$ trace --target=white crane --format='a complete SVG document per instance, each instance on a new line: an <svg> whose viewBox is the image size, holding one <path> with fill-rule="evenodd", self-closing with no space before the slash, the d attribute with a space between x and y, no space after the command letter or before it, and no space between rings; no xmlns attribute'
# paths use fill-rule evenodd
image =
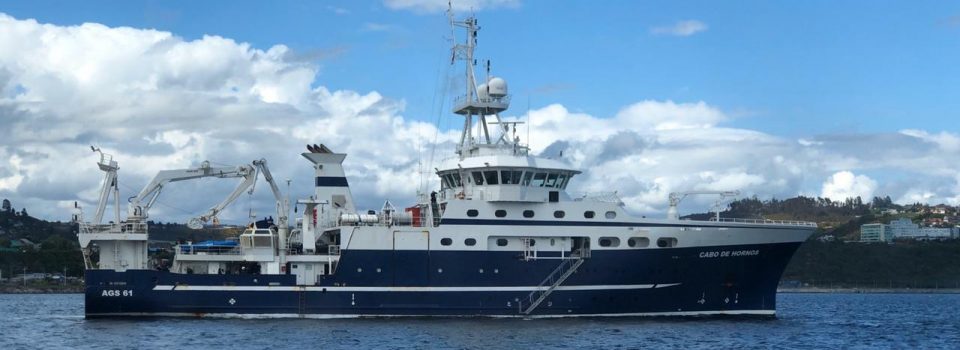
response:
<svg viewBox="0 0 960 350"><path fill-rule="evenodd" d="M255 181L256 171L251 165L244 165L233 167L211 167L209 161L204 161L199 168L168 170L161 171L135 196L130 198L130 202L127 222L144 222L149 216L149 210L157 200L161 191L166 184L173 182L209 177L224 178L234 178L241 177L246 178L231 195L223 202L213 208L207 213L213 213L209 217L215 216L220 210L231 202L242 192Z"/></svg>
<svg viewBox="0 0 960 350"><path fill-rule="evenodd" d="M280 248L280 262L285 264L285 258L287 246L288 224L289 202L282 193L274 180L270 171L267 165L267 160L262 159L253 161L253 165L263 173L265 179L270 186L275 199L275 203L277 212L277 225L278 242Z"/></svg>
<svg viewBox="0 0 960 350"><path fill-rule="evenodd" d="M715 202L714 209L716 213L716 220L719 221L720 209L720 204L725 198L739 196L741 191L735 190L733 191L695 191L673 192L669 194L669 207L667 215L667 219L675 220L679 219L677 206L683 199L690 195L720 195L719 199Z"/></svg>
<svg viewBox="0 0 960 350"><path fill-rule="evenodd" d="M119 196L119 190L117 184L117 172L119 168L118 164L111 155L103 153L99 147L90 146L92 151L99 153L100 157L98 164L99 168L106 173L101 190L97 210L93 222L95 224L100 224L106 208L107 203L112 192L114 199L115 223L120 223Z"/></svg>

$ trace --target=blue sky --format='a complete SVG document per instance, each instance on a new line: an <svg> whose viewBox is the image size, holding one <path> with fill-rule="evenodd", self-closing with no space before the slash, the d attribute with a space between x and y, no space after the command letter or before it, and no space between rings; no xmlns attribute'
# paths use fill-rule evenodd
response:
<svg viewBox="0 0 960 350"><path fill-rule="evenodd" d="M780 135L880 132L935 125L945 130L958 131L954 120L960 99L960 57L960 3L928 1L910 2L815 1L799 2L740 1L735 4L707 1L640 1L580 2L527 1L513 5L480 10L480 57L493 59L495 73L508 78L517 102L513 110L555 103L603 117L614 115L620 107L640 99L705 101L733 113L731 126L752 128ZM170 31L189 40L217 34L264 49L281 43L308 57L317 58L321 67L317 82L334 89L371 90L407 101L407 117L428 120L436 118L432 105L439 72L448 68L446 57L448 27L443 13L391 9L378 2L224 1L90 1L86 2L26 1L5 3L0 9L16 18L29 18L60 25L73 25L88 22ZM651 28L669 26L681 20L698 20L708 29L686 37L653 34Z"/></svg>
<svg viewBox="0 0 960 350"><path fill-rule="evenodd" d="M645 1L565 2L509 0L472 0L457 11L459 18L473 5L480 24L478 59L493 61L493 73L508 80L514 103L506 115L526 119L535 127L529 141L535 153L565 149L566 160L584 171L570 191L618 190L631 210L644 213L663 213L669 191L696 189L735 189L760 197L889 195L902 204L920 201L960 205L960 129L955 122L960 102L960 2L825 1L787 2ZM60 217L78 196L88 207L95 200L99 176L86 153L94 142L121 159L121 181L134 191L159 169L188 167L209 159L231 164L266 156L280 178L307 179L311 176L297 154L303 143L323 143L350 154L346 167L361 206L377 208L384 198L409 201L422 181L426 148L448 149L458 136L459 119L449 114L449 100L463 88L443 90L447 82L463 84L459 67L450 66L445 0L411 0L302 2L284 1L62 1L0 2L0 195L48 217ZM200 191L214 198L233 184L185 186L182 194L170 193L169 203L194 203L190 195ZM310 195L309 181L293 181L293 198ZM210 206L202 202L166 215L184 215ZM63 175L64 164L90 171Z"/></svg>

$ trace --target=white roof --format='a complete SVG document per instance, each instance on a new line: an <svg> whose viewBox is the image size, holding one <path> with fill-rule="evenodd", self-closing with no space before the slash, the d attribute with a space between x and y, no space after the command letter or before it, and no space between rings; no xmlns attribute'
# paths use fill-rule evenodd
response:
<svg viewBox="0 0 960 350"><path fill-rule="evenodd" d="M455 170L459 168L468 169L474 168L497 167L518 167L568 171L576 173L582 173L565 162L560 160L550 159L524 155L482 155L469 157L462 160L457 157L450 158L441 162L437 169L440 171Z"/></svg>

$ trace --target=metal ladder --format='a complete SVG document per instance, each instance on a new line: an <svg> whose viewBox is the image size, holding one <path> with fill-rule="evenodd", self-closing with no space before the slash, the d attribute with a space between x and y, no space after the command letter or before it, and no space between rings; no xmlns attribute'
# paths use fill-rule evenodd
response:
<svg viewBox="0 0 960 350"><path fill-rule="evenodd" d="M589 250L579 250L566 259L564 259L559 266L538 285L536 289L529 294L527 300L529 304L526 308L522 310L522 313L528 315L533 311L559 286L584 263L584 259L589 257ZM543 288L549 284L549 288Z"/></svg>

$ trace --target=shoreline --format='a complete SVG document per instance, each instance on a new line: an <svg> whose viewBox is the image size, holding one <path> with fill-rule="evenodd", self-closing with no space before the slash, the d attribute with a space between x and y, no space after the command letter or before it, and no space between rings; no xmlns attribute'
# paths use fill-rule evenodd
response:
<svg viewBox="0 0 960 350"><path fill-rule="evenodd" d="M83 285L60 286L22 286L0 285L0 295L5 294L81 294L85 291Z"/></svg>
<svg viewBox="0 0 960 350"><path fill-rule="evenodd" d="M778 288L776 293L821 293L844 294L960 294L960 289L954 288L848 288L844 287L830 288L804 287L806 288Z"/></svg>

